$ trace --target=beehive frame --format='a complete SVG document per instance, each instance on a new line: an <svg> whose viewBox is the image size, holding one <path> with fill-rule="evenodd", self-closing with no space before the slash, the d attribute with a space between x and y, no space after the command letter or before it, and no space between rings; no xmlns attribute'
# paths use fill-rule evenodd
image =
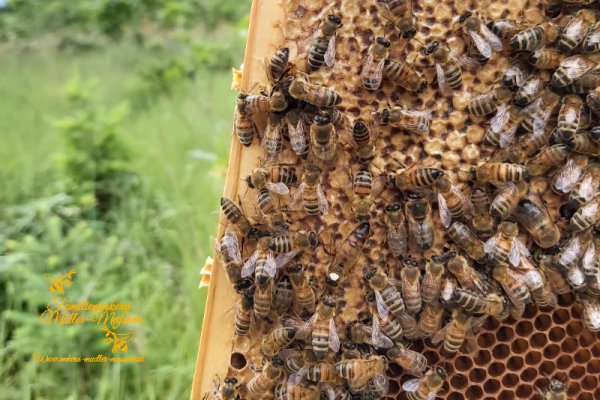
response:
<svg viewBox="0 0 600 400"><path fill-rule="evenodd" d="M446 354L428 340L415 342L412 350L423 351L430 364L442 363L451 375L438 398L457 400L466 399L487 399L540 398L534 387L546 388L548 384L547 376L564 377L569 381L569 398L585 400L600 399L598 376L600 372L600 336L584 329L580 320L581 308L572 295L561 295L556 309L540 310L529 304L522 320L499 323L489 318L477 336L478 350L468 355L463 346L455 356ZM489 155L479 150L487 119L470 118L462 111L475 92L483 93L497 81L508 64L507 58L495 55L489 63L474 74L464 73L464 90L452 99L437 98L431 92L425 97L404 93L400 103L407 108L434 109L436 113L431 125L431 137L413 141L400 136L382 135L376 146L390 157L374 161L377 167L384 171L391 157L409 164L417 160L427 165L440 166L451 174L457 182L466 182L468 177L460 167L462 162L472 165ZM317 0L300 0L281 3L270 0L253 1L241 90L248 90L256 83L267 86L262 61L284 45L290 48L292 61L298 56L298 43L308 36L327 6L347 16L359 10L358 2L337 1L332 4ZM225 316L225 312L233 307L237 298L216 262L212 274L191 399L199 399L212 389L215 374L223 377L232 372L250 374L245 366L243 372L229 369L233 335L232 316ZM374 35L389 35L391 31L383 26L371 7L368 11L370 20L353 17L354 28L372 32L361 37L342 30L338 55L338 63L330 70L320 70L316 75L316 83L328 83L345 98L339 109L350 115L351 121L359 117L368 120L368 114L388 98L361 90L359 95L353 93L353 88L360 87L359 76L361 63L344 64L347 59L363 57ZM541 10L541 2L534 0L509 0L490 2L438 2L420 0L414 10L418 18L419 32L415 39L425 42L432 38L443 39L450 29L452 18L467 10L485 7L487 18L518 18L518 10ZM233 139L224 195L234 199L246 189L240 181L257 165L262 153L256 142L248 149ZM347 208L339 207L323 222L337 227L336 244L357 224L353 221L336 225L335 216L351 216ZM392 363L389 397L405 398L399 387L408 378ZM550 206L560 199L550 191L544 179L531 182L544 196ZM458 36L450 46L459 53L464 53L464 42ZM409 43L404 54L412 54L410 61L417 62L414 51L417 44ZM433 69L422 69L429 83L436 81ZM371 261L387 260L388 254L371 254ZM367 247L373 249L383 244L373 239ZM264 129L264 120L257 122L259 130ZM339 183L333 182L328 189L339 188ZM389 84L382 92L392 93ZM340 193L337 200L345 200L344 194ZM219 226L219 238L224 229ZM360 283L358 277L352 285Z"/></svg>

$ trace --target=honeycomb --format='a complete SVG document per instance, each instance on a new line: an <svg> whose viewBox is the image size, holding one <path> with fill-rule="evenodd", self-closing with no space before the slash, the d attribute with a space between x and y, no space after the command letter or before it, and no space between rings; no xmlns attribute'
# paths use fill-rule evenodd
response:
<svg viewBox="0 0 600 400"><path fill-rule="evenodd" d="M341 95L344 101L335 108L344 114L344 128L338 131L339 145L343 150L342 163L324 171L322 186L329 202L330 214L311 217L302 212L289 212L290 232L306 229L325 233L320 236L321 245L296 257L306 268L317 299L327 294L338 299L335 320L341 340L345 339L346 328L355 322L369 319L370 313L367 307L364 274L366 265L383 266L389 276L398 278L401 264L386 245L386 229L383 223L383 208L398 199L398 191L389 185L376 200L370 222L371 232L358 261L340 287L333 289L324 284L324 276L334 251L358 224L351 208L352 199L346 187L359 165L352 139L352 127L357 120L369 122L392 103L407 109L428 110L433 114L428 135L417 136L393 127L379 127L376 143L377 155L369 167L374 176L383 176L403 164L435 167L444 170L468 198L471 191L469 168L491 159L497 150L482 145L490 117L471 117L465 109L471 98L497 85L510 62L508 51L493 54L489 62L472 72L463 70L463 90L444 97L437 88L435 69L427 66L423 55L425 46L435 40L445 41L455 54L466 54L468 42L458 31L457 17L469 10L479 10L487 21L502 19L523 20L526 27L543 21L543 3L539 0L456 1L452 0L413 0L413 11L417 19L417 34L410 42L398 36L398 32L379 12L374 1L289 0L279 3L255 2L254 7L282 7L285 16L271 28L283 34L283 40L275 44L275 48L288 47L291 61L298 70L306 71L306 41L328 14L341 14L344 26L337 31L335 64L310 73L310 82L327 86ZM437 399L542 399L535 387L546 389L552 377L568 383L568 399L600 399L600 334L587 331L581 318L583 309L573 294L562 294L555 308L538 309L534 304L527 305L523 317L516 321L511 317L501 323L489 317L476 335L477 349L469 354L464 343L456 354L447 354L441 345L433 345L429 339L412 341L411 350L422 352L430 365L442 365L449 374ZM360 74L370 46L377 36L391 40L390 59L409 62L424 75L429 84L421 95L406 91L385 79L378 91L370 92L362 87ZM260 326L257 334L233 339L228 375L246 383L255 376L249 364L260 365L263 359L260 349L261 337L272 327ZM567 237L568 223L559 218L559 208L567 199L552 192L547 176L530 179L530 185L540 193L563 238ZM449 240L434 204L435 245L424 252L409 249L410 257L420 261L449 250L462 251ZM388 370L389 392L386 398L406 399L402 384L413 377L404 373L397 364L391 363ZM300 178L304 165L286 142L278 163L295 166ZM243 210L251 215L255 207L255 192L249 191L242 199ZM265 132L266 116L254 117L258 132ZM531 239L522 228L520 238L530 249L534 246ZM244 163L245 174L260 164L258 157L252 157L253 164ZM245 243L243 257L248 258L255 248L255 243ZM259 141L255 138L253 145L244 151L252 151L252 156L260 154ZM266 77L254 74L256 67L252 72L255 82L267 87ZM563 27L570 15L564 13L556 21ZM268 27L261 27L262 39L268 38ZM244 384L240 389L241 398L247 398ZM237 193L241 195L246 192L243 182ZM257 60L268 54L250 54ZM326 360L336 362L331 351ZM237 181L246 175L238 171ZM446 314L444 325L450 320Z"/></svg>

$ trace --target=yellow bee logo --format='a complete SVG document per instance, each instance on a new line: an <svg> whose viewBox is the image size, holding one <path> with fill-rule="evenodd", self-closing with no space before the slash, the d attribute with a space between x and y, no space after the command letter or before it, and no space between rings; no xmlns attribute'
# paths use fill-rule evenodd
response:
<svg viewBox="0 0 600 400"><path fill-rule="evenodd" d="M113 343L112 353L119 351L128 352L128 346L127 342L131 341L134 337L134 332L130 332L125 334L118 334L109 330L108 328L104 327L102 329L106 331L105 340L106 343Z"/></svg>
<svg viewBox="0 0 600 400"><path fill-rule="evenodd" d="M62 295L66 294L65 293L64 287L70 287L73 283L72 279L72 275L76 274L76 270L72 270L68 273L61 276L48 274L44 274L44 279L50 283L49 293L58 292Z"/></svg>

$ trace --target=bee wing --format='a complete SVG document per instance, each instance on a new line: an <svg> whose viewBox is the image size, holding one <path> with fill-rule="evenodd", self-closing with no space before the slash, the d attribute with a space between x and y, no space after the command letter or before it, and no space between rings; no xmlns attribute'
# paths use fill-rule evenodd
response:
<svg viewBox="0 0 600 400"><path fill-rule="evenodd" d="M566 264L569 260L575 257L579 254L581 250L581 246L580 242L578 238L574 238L574 239L569 241L562 249L558 257L558 261Z"/></svg>
<svg viewBox="0 0 600 400"><path fill-rule="evenodd" d="M297 190L292 196L290 202L290 203L294 203L298 201L306 185L305 182L302 182L299 186Z"/></svg>
<svg viewBox="0 0 600 400"><path fill-rule="evenodd" d="M328 47L325 53L324 58L326 65L329 67L333 66L335 59L336 52L335 45L336 40L336 36L334 33L331 38L329 42Z"/></svg>
<svg viewBox="0 0 600 400"><path fill-rule="evenodd" d="M586 38L588 44L595 44L599 42L600 42L600 30L596 30L589 33Z"/></svg>
<svg viewBox="0 0 600 400"><path fill-rule="evenodd" d="M298 251L292 251L287 253L279 254L275 259L276 268L278 269L284 266L294 258L298 253Z"/></svg>
<svg viewBox="0 0 600 400"><path fill-rule="evenodd" d="M552 108L551 108L544 110L544 111L534 122L533 126L533 130L534 134L539 134L543 133L543 132L551 114L552 110Z"/></svg>
<svg viewBox="0 0 600 400"><path fill-rule="evenodd" d="M416 117L422 117L431 120L432 118L432 114L430 111L426 110L403 110L405 109L401 110L401 111L404 115Z"/></svg>
<svg viewBox="0 0 600 400"><path fill-rule="evenodd" d="M484 244L484 251L487 253L492 253L496 247L499 240L499 233L497 233L497 234L488 239Z"/></svg>
<svg viewBox="0 0 600 400"><path fill-rule="evenodd" d="M514 305L519 308L524 308L526 304L525 303L524 301L519 298L515 296L508 284L505 282L500 282L502 287L503 287L505 293L507 294L508 298L513 304Z"/></svg>
<svg viewBox="0 0 600 400"><path fill-rule="evenodd" d="M380 332L379 320L376 315L373 315L373 324L371 328L371 344L376 347L381 348L389 348L393 346L393 341Z"/></svg>
<svg viewBox="0 0 600 400"><path fill-rule="evenodd" d="M594 217L594 216L598 211L598 202L592 202L593 200L588 204L584 205L581 212L582 216L587 219Z"/></svg>
<svg viewBox="0 0 600 400"><path fill-rule="evenodd" d="M439 213L441 221L445 228L447 228L451 225L452 217L447 205L445 198L440 194L437 195L438 203Z"/></svg>
<svg viewBox="0 0 600 400"><path fill-rule="evenodd" d="M593 242L588 246L582 258L581 265L584 271L588 271L592 268L593 268L596 261L595 246Z"/></svg>
<svg viewBox="0 0 600 400"><path fill-rule="evenodd" d="M483 102L488 102L492 99L494 95L494 91L493 90L482 94L480 94L472 98L469 103L470 104L476 101Z"/></svg>
<svg viewBox="0 0 600 400"><path fill-rule="evenodd" d="M309 366L302 366L297 372L290 374L290 375L287 382L287 388L289 394L297 385L301 383L301 382L307 374L309 370Z"/></svg>
<svg viewBox="0 0 600 400"><path fill-rule="evenodd" d="M376 389L378 393L382 393L384 395L388 393L389 389L389 381L384 372L383 374L379 374L371 378L371 382L372 386Z"/></svg>
<svg viewBox="0 0 600 400"><path fill-rule="evenodd" d="M308 52L314 40L321 32L321 28L316 28L313 33L305 39L300 42L299 47L300 49L304 49L305 52Z"/></svg>
<svg viewBox="0 0 600 400"><path fill-rule="evenodd" d="M269 190L279 195L284 195L289 193L289 189L286 184L282 182L276 183L269 182L266 186Z"/></svg>
<svg viewBox="0 0 600 400"><path fill-rule="evenodd" d="M414 392L418 389L421 382L425 379L428 379L425 377L420 377L422 378L417 378L411 379L407 381L402 385L402 389L407 392Z"/></svg>
<svg viewBox="0 0 600 400"><path fill-rule="evenodd" d="M600 303L591 301L587 299L582 300L584 308L584 312L585 316L587 322L594 327L600 328Z"/></svg>
<svg viewBox="0 0 600 400"><path fill-rule="evenodd" d="M521 110L519 113L520 116L525 116L534 110L540 107L542 100L541 96L539 97L538 97L533 101ZM537 89L537 85L535 89L536 91ZM529 84L526 86L529 87ZM532 92L535 90L531 90Z"/></svg>
<svg viewBox="0 0 600 400"><path fill-rule="evenodd" d="M388 227L388 243L395 248L404 249L400 252L405 254L407 247L407 238L406 229L403 224L397 229L394 227Z"/></svg>
<svg viewBox="0 0 600 400"><path fill-rule="evenodd" d="M472 335L472 333L471 331L471 335L466 335L465 337L466 347L467 353L471 353L475 351L476 350L478 346L476 341Z"/></svg>
<svg viewBox="0 0 600 400"><path fill-rule="evenodd" d="M565 121L570 122L574 122L578 120L579 118L581 108L576 109L572 107L567 107L564 115Z"/></svg>
<svg viewBox="0 0 600 400"><path fill-rule="evenodd" d="M292 124L288 124L288 128L290 140L290 143L294 152L298 153L302 153L305 149L307 143L307 139L306 130L304 124L302 117L294 127Z"/></svg>
<svg viewBox="0 0 600 400"><path fill-rule="evenodd" d="M447 83L446 80L445 75L442 68L440 64L435 64L437 81L438 83L439 90L445 93L451 93L451 89Z"/></svg>
<svg viewBox="0 0 600 400"><path fill-rule="evenodd" d="M244 278L251 276L254 272L256 264L256 261L258 257L258 251L255 251L248 259L244 264L244 265L241 271L241 277Z"/></svg>
<svg viewBox="0 0 600 400"><path fill-rule="evenodd" d="M311 330L318 318L318 313L314 313L312 317L297 329L296 334L296 338L301 339L308 337L308 334Z"/></svg>
<svg viewBox="0 0 600 400"><path fill-rule="evenodd" d="M515 136L518 127L518 123L513 123L507 130L503 131L500 135L500 139L499 143L501 148L503 149L509 146L514 142Z"/></svg>
<svg viewBox="0 0 600 400"><path fill-rule="evenodd" d="M578 37L582 31L583 27L583 19L581 18L576 18L571 20L571 21L566 28L564 34L564 36L569 37Z"/></svg>
<svg viewBox="0 0 600 400"><path fill-rule="evenodd" d="M272 252L269 252L264 266L265 270L265 271L271 278L275 277L276 272L277 268L277 263L276 265L275 259Z"/></svg>
<svg viewBox="0 0 600 400"><path fill-rule="evenodd" d="M496 133L500 132L503 127L507 122L510 116L508 112L508 108L506 103L504 103L499 106L495 115L491 120L490 123L492 130Z"/></svg>
<svg viewBox="0 0 600 400"><path fill-rule="evenodd" d="M574 159L569 159L565 165L558 173L555 177L555 185L556 189L565 193L570 192L573 187L579 179L581 172L581 168L572 160Z"/></svg>
<svg viewBox="0 0 600 400"><path fill-rule="evenodd" d="M434 345L438 344L440 342L444 339L449 328L452 323L453 322L449 322L445 327L440 330L433 336L431 340Z"/></svg>
<svg viewBox="0 0 600 400"><path fill-rule="evenodd" d="M329 328L329 346L333 351L337 353L339 351L340 347L340 341L334 319L330 317Z"/></svg>
<svg viewBox="0 0 600 400"><path fill-rule="evenodd" d="M409 374L418 377L423 377L423 371L418 368L410 368L409 365L415 366L421 364L422 364L422 358L424 357L422 354L415 351L409 350L405 348L399 347L400 352L401 351L402 355L400 358L406 359L407 361L403 366L402 364L403 369Z"/></svg>
<svg viewBox="0 0 600 400"><path fill-rule="evenodd" d="M503 47L501 39L490 30L486 25L482 23L480 26L480 30L483 36L487 41L490 45L493 50L498 52L502 51Z"/></svg>
<svg viewBox="0 0 600 400"><path fill-rule="evenodd" d="M429 128L428 124L424 122L419 120L414 120L416 121L404 122L402 123L402 127L407 130L418 135L425 135L429 134ZM426 112L421 115L426 118L431 119L431 114L428 112ZM416 113L422 113L417 111L413 111L412 110L414 116L419 116ZM407 110L402 112L407 115L409 115L410 111Z"/></svg>
<svg viewBox="0 0 600 400"><path fill-rule="evenodd" d="M387 321L389 313L389 310L383 299L379 290L374 290L376 301L377 310L382 320Z"/></svg>
<svg viewBox="0 0 600 400"><path fill-rule="evenodd" d="M474 31L469 31L469 33L474 43L478 50L485 58L489 58L491 57L492 49L489 43L476 32Z"/></svg>
<svg viewBox="0 0 600 400"><path fill-rule="evenodd" d="M327 215L329 211L329 208L327 199L320 185L320 183L317 187L317 194L319 201L319 205L321 212L323 215Z"/></svg>
<svg viewBox="0 0 600 400"><path fill-rule="evenodd" d="M579 186L579 192L580 196L586 199L588 199L596 192L597 188L595 184L594 183L594 178L590 176L588 176L582 180Z"/></svg>
<svg viewBox="0 0 600 400"><path fill-rule="evenodd" d="M493 208L499 204L506 202L508 202L511 197L517 196L518 190L515 184L511 182L507 182L506 184L504 183L500 186L501 190L492 202L491 207Z"/></svg>
<svg viewBox="0 0 600 400"><path fill-rule="evenodd" d="M589 71L597 65L590 60L584 57L578 55L567 58L560 63L560 67L565 69L565 72L568 78L574 79L578 79Z"/></svg>
<svg viewBox="0 0 600 400"><path fill-rule="evenodd" d="M516 267L519 266L521 257L521 253L517 244L515 243L519 240L516 238L514 238L512 243L511 248L508 254L508 258L511 264Z"/></svg>
<svg viewBox="0 0 600 400"><path fill-rule="evenodd" d="M379 88L383 77L383 70L385 59L382 59L377 65L374 69L373 75L369 79L371 87L375 90ZM371 53L369 55L361 73L361 79L365 79L365 74L373 69L374 60Z"/></svg>
<svg viewBox="0 0 600 400"><path fill-rule="evenodd" d="M505 73L505 76L514 76L517 86L521 86L524 80L524 76L523 72L519 66L515 65L511 65L513 66L508 67Z"/></svg>
<svg viewBox="0 0 600 400"><path fill-rule="evenodd" d="M451 53L451 56L459 66L468 70L476 69L477 68L481 66L481 65L478 61L473 58L467 56L459 55L455 55Z"/></svg>

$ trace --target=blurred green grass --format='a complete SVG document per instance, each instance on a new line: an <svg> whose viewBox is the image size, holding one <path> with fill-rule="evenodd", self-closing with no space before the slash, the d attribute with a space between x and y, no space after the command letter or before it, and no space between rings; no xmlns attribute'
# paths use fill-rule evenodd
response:
<svg viewBox="0 0 600 400"><path fill-rule="evenodd" d="M149 106L132 112L123 125L124 139L131 148L134 156L132 167L144 183L139 194L128 196L110 231L122 239L142 243L145 253L134 259L137 265L126 265L131 275L144 274L143 285L134 279L122 283L134 310L142 317L145 336L143 345L145 362L140 364L103 364L101 376L86 377L74 373L72 382L42 382L51 391L40 390L41 381L52 379L47 369L75 367L56 364L29 364L14 375L4 357L8 349L0 349L0 399L180 399L189 397L204 310L206 289L198 290L200 268L211 252L209 237L216 233L216 223L210 215L218 206L223 186L231 137L231 122L235 94L230 89L231 73L199 70L194 81L176 88L170 95L158 98ZM68 112L62 94L65 85L77 74L83 81L94 79L99 82L95 94L100 103L112 106L130 97L136 71L160 57L131 44L115 44L101 51L69 57L51 51L4 55L0 77L0 131L3 139L0 152L1 205L20 204L54 192L55 155L61 152L63 143L52 121Z"/></svg>

